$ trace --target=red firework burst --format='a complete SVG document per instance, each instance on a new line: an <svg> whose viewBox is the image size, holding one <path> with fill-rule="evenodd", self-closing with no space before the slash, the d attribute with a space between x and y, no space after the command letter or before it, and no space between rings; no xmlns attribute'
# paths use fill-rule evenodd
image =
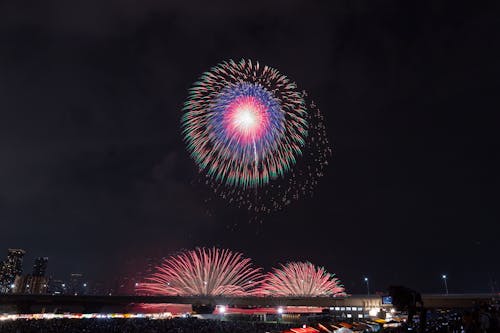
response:
<svg viewBox="0 0 500 333"><path fill-rule="evenodd" d="M326 296L337 296L344 295L344 289L340 282L334 275L329 273L322 267L318 267L309 262L292 262L285 265L281 265L280 269L274 267L273 272L268 273L264 281L260 287L258 293L262 295L277 296L298 296L303 297Z"/></svg>
<svg viewBox="0 0 500 333"><path fill-rule="evenodd" d="M260 268L254 268L250 259L244 258L242 254L223 249L211 248L211 249L199 248L183 252L165 259L162 264L156 267L156 272L149 277L146 282L139 284L138 292L154 295L178 295L182 296L203 295L214 296L218 295L235 296L242 296L251 295L263 278Z"/></svg>

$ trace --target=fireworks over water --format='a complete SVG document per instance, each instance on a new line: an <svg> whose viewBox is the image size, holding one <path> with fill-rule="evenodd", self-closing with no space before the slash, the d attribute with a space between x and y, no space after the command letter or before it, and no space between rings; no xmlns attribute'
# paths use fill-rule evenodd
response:
<svg viewBox="0 0 500 333"><path fill-rule="evenodd" d="M244 258L242 254L233 252L229 250L213 248L209 249L203 248L198 248L194 250L188 251L167 258L161 265L157 267L156 271L145 283L141 283L137 291L151 295L210 296L224 295L229 296L248 296L262 280L260 269L253 267L250 259Z"/></svg>
<svg viewBox="0 0 500 333"><path fill-rule="evenodd" d="M203 74L191 89L188 100L185 104L182 120L183 134L190 154L206 177L206 182L217 195L240 207L257 212L267 212L278 210L304 195L310 195L317 183L318 178L322 176L331 154L322 117L315 105L306 101L306 94L298 90L296 84L275 69L247 60L236 62L231 60L220 64Z"/></svg>

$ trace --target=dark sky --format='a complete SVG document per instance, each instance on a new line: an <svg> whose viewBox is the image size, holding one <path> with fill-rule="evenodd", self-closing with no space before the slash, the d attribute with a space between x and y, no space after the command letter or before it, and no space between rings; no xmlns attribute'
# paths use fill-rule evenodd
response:
<svg viewBox="0 0 500 333"><path fill-rule="evenodd" d="M17 1L0 1L0 235L0 254L10 247L22 247L28 251L24 268L30 270L34 256L50 256L49 272L60 278L78 270L91 278L111 279L129 269L127 262L141 262L146 256L162 256L181 248L216 245L244 252L265 268L290 260L309 260L337 273L351 293L364 292L362 277L368 274L374 289L383 290L390 284L404 284L426 292L442 292L441 273L448 273L450 292L489 292L490 275L500 281L498 188L499 180L498 90L500 85L499 13L493 2L477 7L402 1L256 1L244 2L164 0L66 1ZM309 93L325 115L334 158L314 197L301 200L282 211L265 217L262 225L248 222L247 216L220 203L205 203L202 191L193 184L198 171L184 148L179 128L181 109L189 87L203 71L223 60L249 58L279 69Z"/></svg>

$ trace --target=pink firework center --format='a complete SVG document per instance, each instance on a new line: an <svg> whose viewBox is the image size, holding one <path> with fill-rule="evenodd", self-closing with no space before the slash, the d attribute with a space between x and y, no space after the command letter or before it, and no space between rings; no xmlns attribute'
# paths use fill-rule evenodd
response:
<svg viewBox="0 0 500 333"><path fill-rule="evenodd" d="M224 116L224 127L229 138L241 144L253 144L256 140L260 139L269 127L269 117L266 106L257 98L253 96L240 96L230 103Z"/></svg>

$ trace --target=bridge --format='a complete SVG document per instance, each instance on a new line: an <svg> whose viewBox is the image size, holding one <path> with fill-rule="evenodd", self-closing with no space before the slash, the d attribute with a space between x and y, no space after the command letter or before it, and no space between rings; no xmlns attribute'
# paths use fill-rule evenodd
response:
<svg viewBox="0 0 500 333"><path fill-rule="evenodd" d="M12 294L2 294L0 298L0 312L35 313L41 311L49 312L57 310L62 311L86 313L113 312L124 312L128 311L138 304L189 304L195 306L204 306L227 305L238 307L267 307L290 306L303 306L328 308L333 307L360 307L364 309L390 307L391 305L382 304L382 296L374 295L354 295L346 297L234 297L212 296L140 296L136 295L124 296L56 295ZM455 308L470 308L480 304L495 301L500 301L500 294L451 294L447 295L437 294L422 294L425 307L446 309Z"/></svg>

